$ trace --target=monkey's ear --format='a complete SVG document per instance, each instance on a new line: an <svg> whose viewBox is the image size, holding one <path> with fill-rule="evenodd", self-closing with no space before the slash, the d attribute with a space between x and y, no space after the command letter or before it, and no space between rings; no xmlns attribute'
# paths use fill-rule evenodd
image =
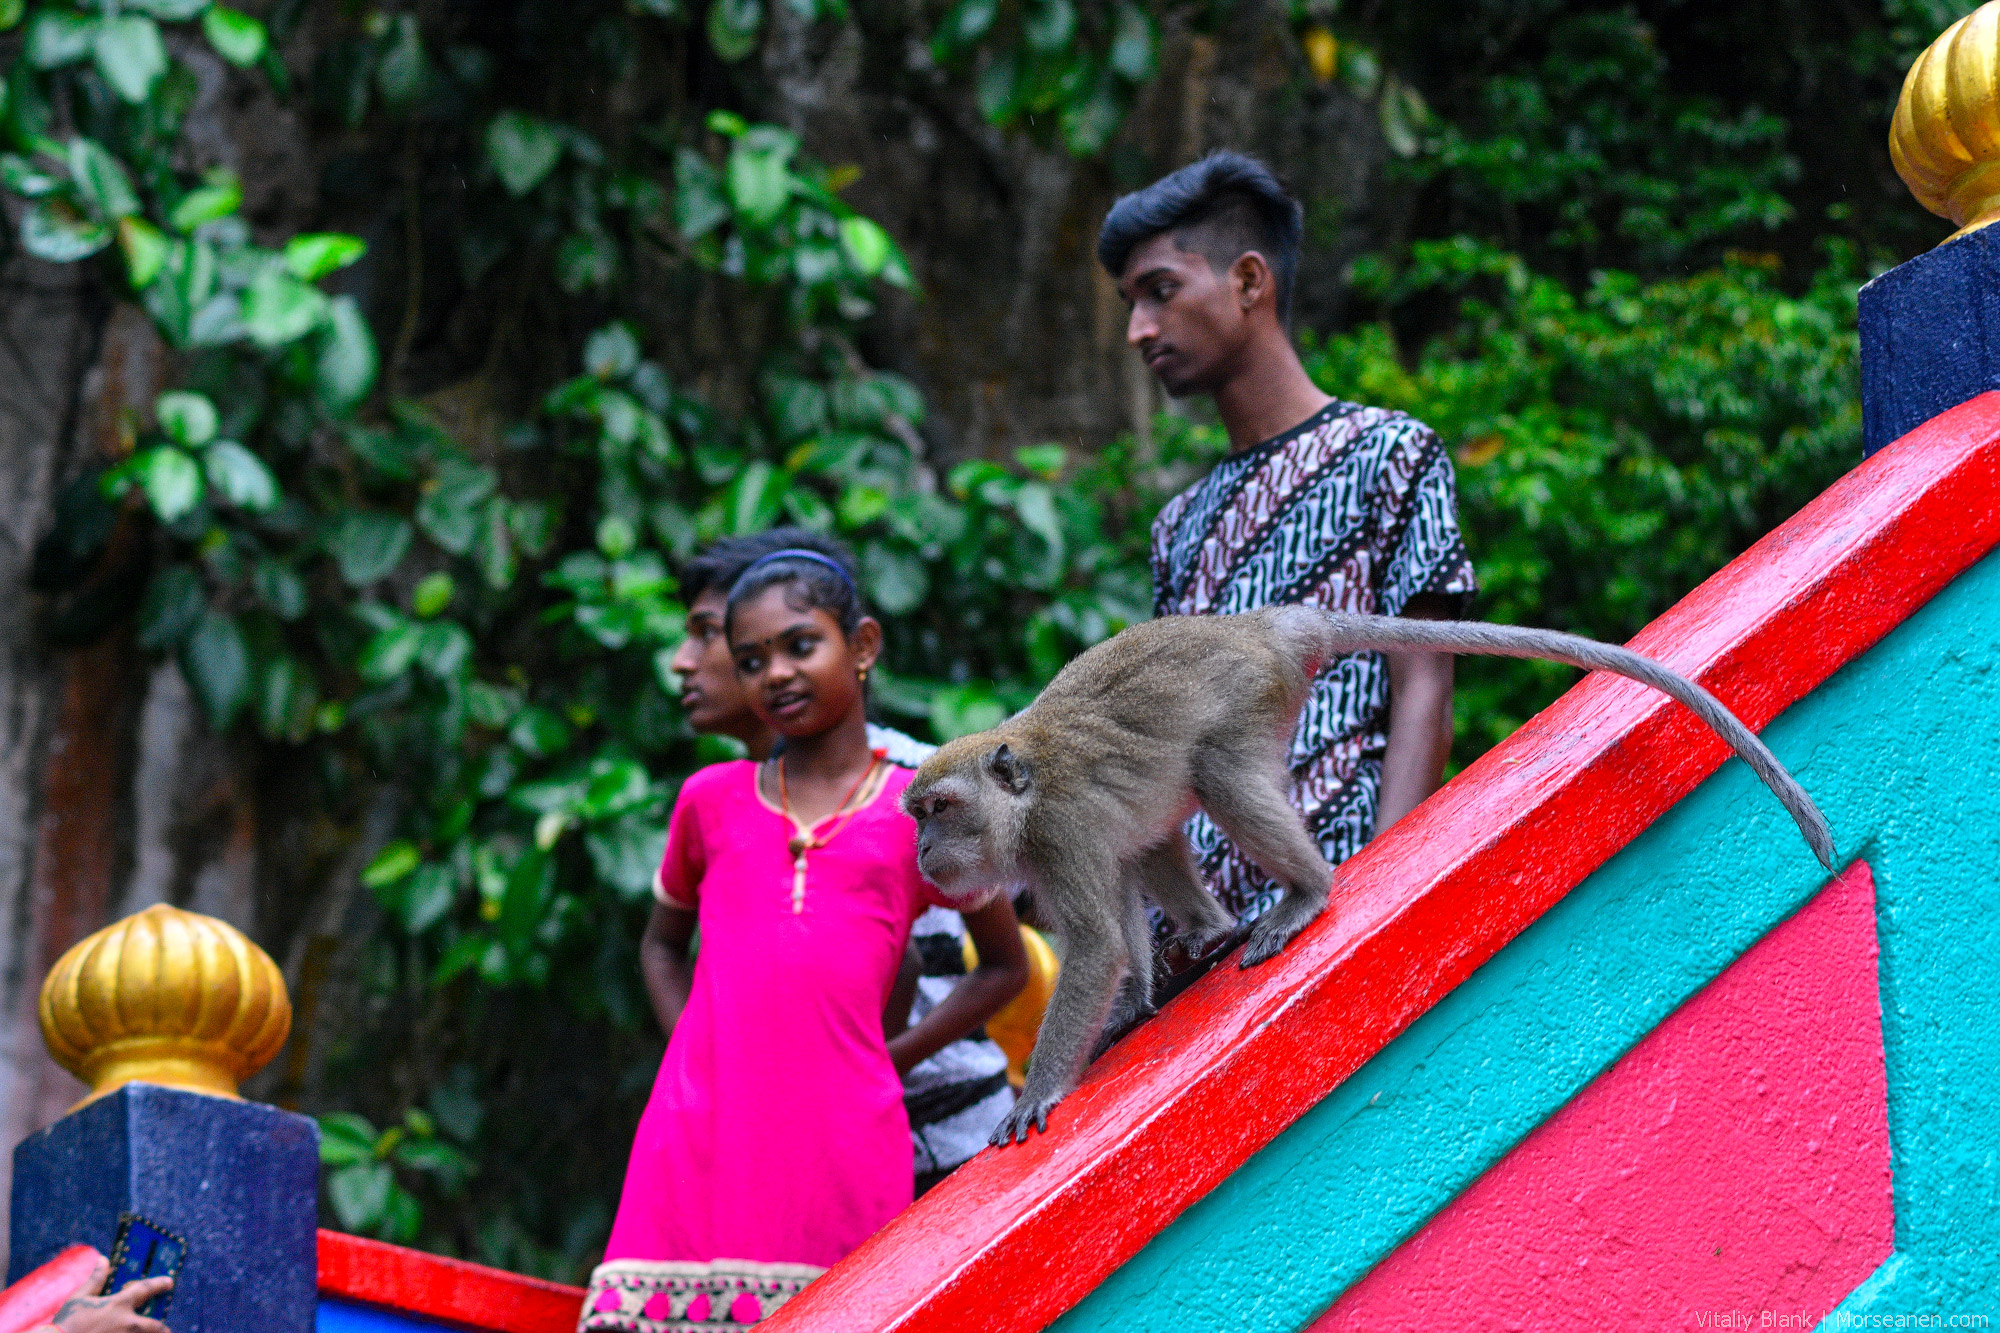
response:
<svg viewBox="0 0 2000 1333"><path fill-rule="evenodd" d="M1003 743L985 757L986 767L993 777L1014 794L1021 794L1028 788L1032 775L1030 766L1027 761L1014 753L1008 744Z"/></svg>

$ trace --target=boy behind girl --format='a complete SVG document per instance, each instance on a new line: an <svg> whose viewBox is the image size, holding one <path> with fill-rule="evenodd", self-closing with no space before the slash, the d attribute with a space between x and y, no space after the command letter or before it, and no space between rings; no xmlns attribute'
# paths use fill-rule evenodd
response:
<svg viewBox="0 0 2000 1333"><path fill-rule="evenodd" d="M1118 200L1102 224L1097 254L1130 307L1128 338L1170 396L1212 398L1232 448L1210 473L1167 504L1153 526L1152 567L1157 615L1222 614L1293 602L1348 612L1441 619L1461 614L1477 583L1458 530L1451 459L1436 433L1403 413L1338 401L1320 390L1304 372L1287 325L1303 224L1303 208L1262 162L1222 151ZM1335 659L1319 672L1292 742L1293 803L1331 864L1338 864L1433 792L1441 778L1451 741L1452 658L1445 654L1368 652ZM1244 925L1268 910L1282 892L1199 812L1187 828L1203 878Z"/></svg>
<svg viewBox="0 0 2000 1333"><path fill-rule="evenodd" d="M809 549L838 562L857 578L849 554L838 543L802 528L782 527L753 535L721 539L690 560L681 571L680 590L687 607L687 635L670 663L680 680L682 712L694 731L735 737L755 760L769 756L776 739L749 708L742 695L723 628L728 592L745 569L765 556L784 549ZM989 1135L1014 1102L1005 1053L981 1031L948 1046L911 1069L904 1077L905 1103L911 1126L918 1196L985 1146ZM909 1023L918 1022L965 976L963 922L957 913L933 906L915 920L910 944L920 963ZM869 745L886 751L889 762L914 769L934 748L893 729L870 724ZM641 945L642 970L657 1009L668 941L650 926Z"/></svg>

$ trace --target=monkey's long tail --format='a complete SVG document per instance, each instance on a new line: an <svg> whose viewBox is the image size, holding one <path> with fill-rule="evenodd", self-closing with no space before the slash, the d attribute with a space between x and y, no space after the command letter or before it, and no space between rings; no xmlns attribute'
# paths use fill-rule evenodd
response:
<svg viewBox="0 0 2000 1333"><path fill-rule="evenodd" d="M1432 650L1523 658L1544 658L1591 670L1606 670L1640 681L1683 703L1732 746L1784 805L1822 865L1832 869L1833 842L1828 822L1802 788L1763 743L1726 706L1698 684L1659 663L1620 647L1561 632L1515 626L1316 612L1323 630L1316 645L1329 656L1356 651Z"/></svg>

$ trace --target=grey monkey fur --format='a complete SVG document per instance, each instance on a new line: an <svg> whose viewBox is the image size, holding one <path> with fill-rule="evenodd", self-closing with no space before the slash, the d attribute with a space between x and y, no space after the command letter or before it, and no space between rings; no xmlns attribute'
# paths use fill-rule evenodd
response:
<svg viewBox="0 0 2000 1333"><path fill-rule="evenodd" d="M902 796L904 808L919 824L919 869L946 897L970 909L1013 885L1026 884L1042 916L1066 942L1064 964L1044 1018L1023 1093L991 1141L1024 1140L1080 1078L1116 1004L1129 1016L1150 1010L1152 936L1143 901L1149 897L1174 921L1190 954L1200 955L1227 938L1237 924L1202 884L1181 827L1197 806L1286 892L1250 929L1240 964L1247 967L1273 956L1326 907L1333 873L1288 800L1287 750L1314 675L1325 660L1354 651L1425 651L1542 658L1628 676L1671 695L1727 740L1785 805L1821 863L1831 868L1832 839L1824 816L1770 752L1718 699L1676 672L1622 648L1563 633L1509 626L1343 614L1289 605L1237 615L1163 618L1134 626L1072 660L1029 707L995 729L951 741L923 763Z"/></svg>

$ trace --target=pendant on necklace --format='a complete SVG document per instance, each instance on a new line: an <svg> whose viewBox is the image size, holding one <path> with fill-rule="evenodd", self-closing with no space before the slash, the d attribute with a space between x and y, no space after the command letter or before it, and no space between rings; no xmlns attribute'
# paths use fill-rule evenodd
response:
<svg viewBox="0 0 2000 1333"><path fill-rule="evenodd" d="M789 840L788 848L794 858L800 858L812 845L811 841L804 837L796 835Z"/></svg>

